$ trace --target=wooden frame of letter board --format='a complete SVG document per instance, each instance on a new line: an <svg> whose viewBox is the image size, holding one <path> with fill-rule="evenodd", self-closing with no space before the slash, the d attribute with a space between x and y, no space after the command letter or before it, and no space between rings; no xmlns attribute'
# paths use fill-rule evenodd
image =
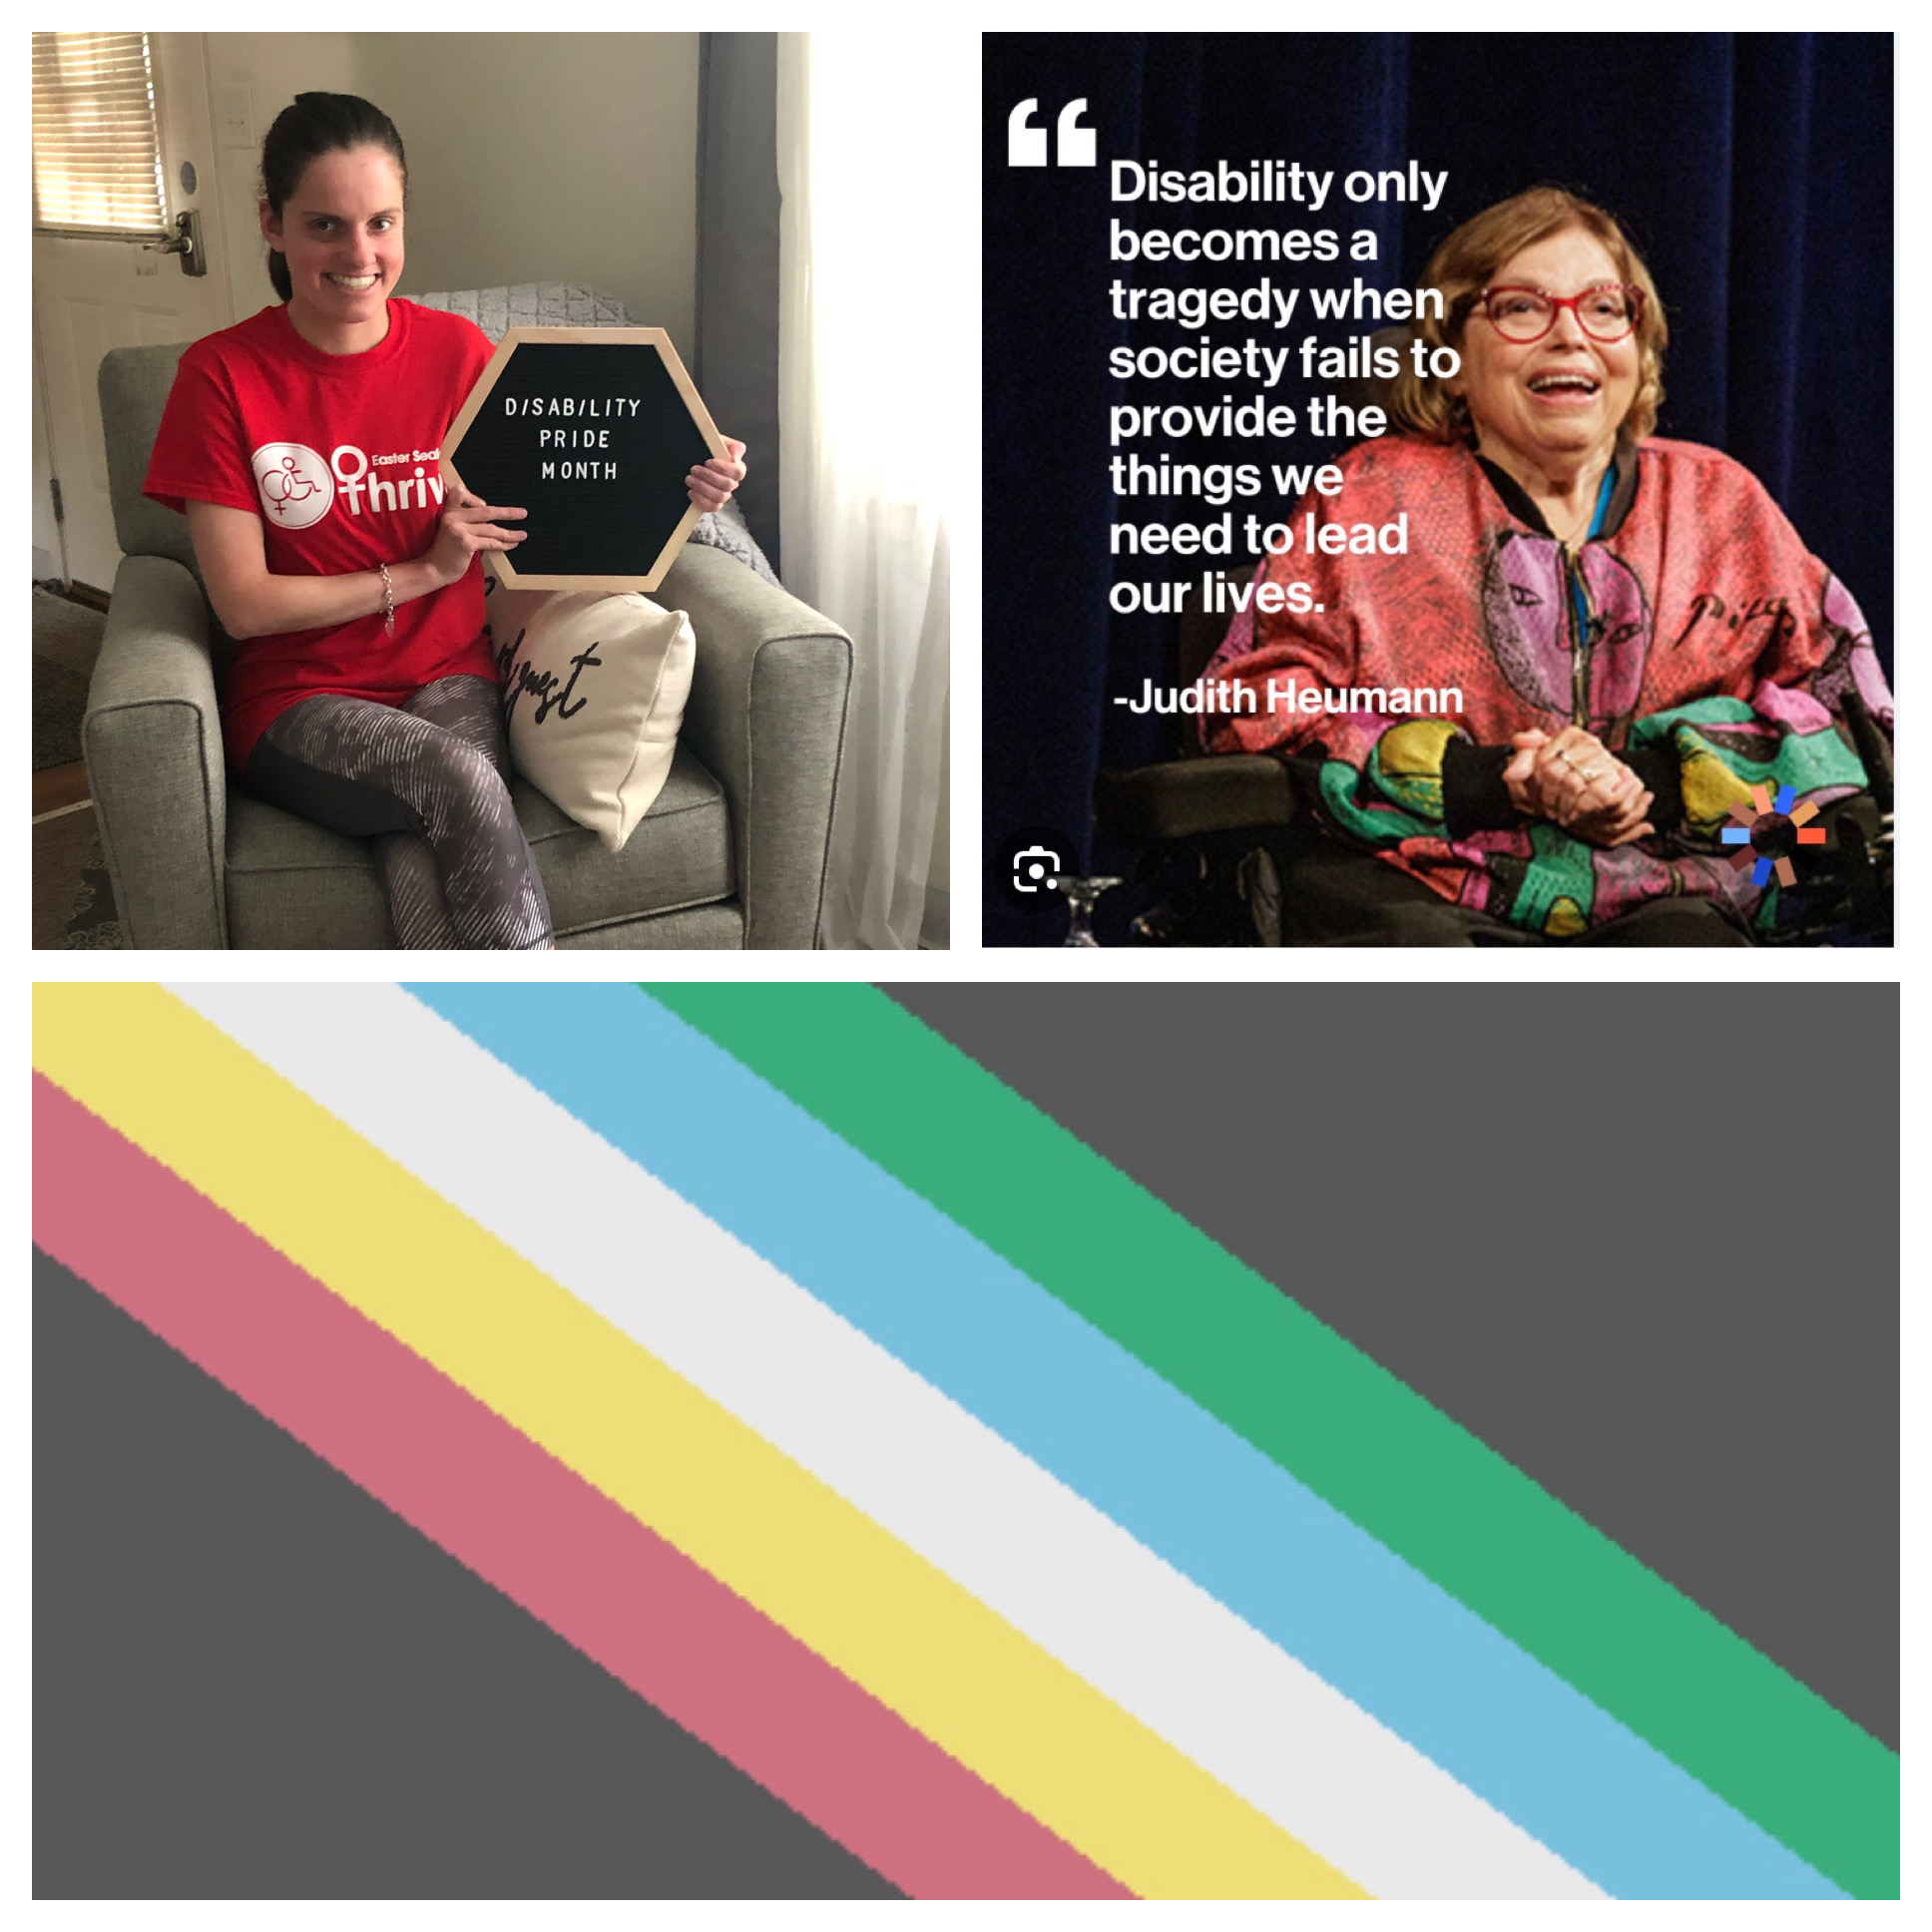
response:
<svg viewBox="0 0 1932 1932"><path fill-rule="evenodd" d="M677 389L714 456L724 457L728 452L666 330L657 327L515 327L506 332L451 427L440 464L446 482L468 491L453 462L458 448L515 349L523 343L585 342L650 344L658 349ZM542 590L591 590L652 592L657 589L704 511L692 504L646 576L527 574L518 572L510 561L514 551L489 552L492 568L506 588Z"/></svg>

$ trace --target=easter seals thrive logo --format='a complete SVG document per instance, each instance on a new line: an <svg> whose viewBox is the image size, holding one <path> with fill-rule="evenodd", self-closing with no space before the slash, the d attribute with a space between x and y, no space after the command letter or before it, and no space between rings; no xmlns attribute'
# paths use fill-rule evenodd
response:
<svg viewBox="0 0 1932 1932"><path fill-rule="evenodd" d="M251 456L251 467L267 518L277 528L297 530L313 525L328 513L336 490L330 469L318 452L298 443L278 442L259 447Z"/></svg>

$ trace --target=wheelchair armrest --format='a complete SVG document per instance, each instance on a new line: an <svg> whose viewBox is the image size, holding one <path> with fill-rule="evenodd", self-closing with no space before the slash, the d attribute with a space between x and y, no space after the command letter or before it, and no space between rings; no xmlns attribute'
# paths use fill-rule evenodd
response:
<svg viewBox="0 0 1932 1932"><path fill-rule="evenodd" d="M1289 823L1298 809L1287 764L1266 753L1195 757L1100 774L1095 787L1096 824L1102 839L1123 844L1139 844L1254 825Z"/></svg>

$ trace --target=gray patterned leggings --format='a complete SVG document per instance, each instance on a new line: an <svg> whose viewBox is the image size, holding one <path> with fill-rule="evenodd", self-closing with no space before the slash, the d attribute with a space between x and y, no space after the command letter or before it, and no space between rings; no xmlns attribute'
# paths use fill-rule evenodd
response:
<svg viewBox="0 0 1932 1932"><path fill-rule="evenodd" d="M489 679L459 674L425 686L399 708L331 694L305 699L276 717L250 755L243 783L253 795L346 834L373 839L400 947L541 950L553 945L550 912L531 850L517 821L507 786L508 758L497 688Z"/></svg>

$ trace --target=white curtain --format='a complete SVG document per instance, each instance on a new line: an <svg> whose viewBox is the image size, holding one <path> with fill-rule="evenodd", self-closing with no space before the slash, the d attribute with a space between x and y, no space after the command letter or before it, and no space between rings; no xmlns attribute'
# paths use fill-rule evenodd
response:
<svg viewBox="0 0 1932 1932"><path fill-rule="evenodd" d="M960 220L957 155L973 153L977 135L945 96L970 97L956 76L928 75L918 32L873 28L860 35L779 35L776 130L780 197L779 384L781 559L786 588L846 629L855 644L854 679L833 828L822 930L825 945L908 948L919 942L939 799L949 667L949 523L969 482L967 423L977 391L976 336L966 325L961 253L976 249L977 223Z"/></svg>

